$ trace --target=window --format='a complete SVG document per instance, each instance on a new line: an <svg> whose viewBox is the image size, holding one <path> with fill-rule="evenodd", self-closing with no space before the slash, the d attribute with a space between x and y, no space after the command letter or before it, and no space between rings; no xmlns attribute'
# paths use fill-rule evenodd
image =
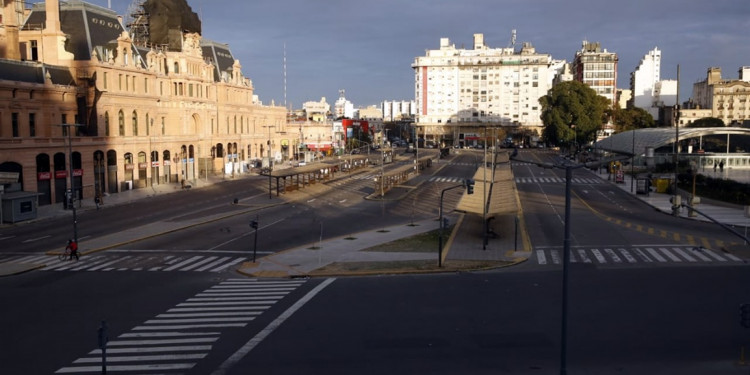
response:
<svg viewBox="0 0 750 375"><path fill-rule="evenodd" d="M107 90L108 86L108 74L109 73L105 72L103 74L103 86L104 90Z"/></svg>
<svg viewBox="0 0 750 375"><path fill-rule="evenodd" d="M35 127L35 113L30 113L29 116L29 135L30 137L34 137L36 136Z"/></svg>
<svg viewBox="0 0 750 375"><path fill-rule="evenodd" d="M65 113L61 114L61 124L63 124L63 125L67 124L67 114L63 114ZM63 136L67 136L68 135L69 127L67 126L62 126L62 130Z"/></svg>
<svg viewBox="0 0 750 375"><path fill-rule="evenodd" d="M144 91L147 95L149 92L149 85L148 78L144 78Z"/></svg>
<svg viewBox="0 0 750 375"><path fill-rule="evenodd" d="M19 120L18 118L19 114L14 112L13 114L12 112L12 122L11 120L12 126L12 137L19 137Z"/></svg>
<svg viewBox="0 0 750 375"><path fill-rule="evenodd" d="M125 125L124 114L122 110L120 110L118 116L118 120L119 128L118 132L119 136L124 136L125 134Z"/></svg>
<svg viewBox="0 0 750 375"><path fill-rule="evenodd" d="M109 137L110 135L110 125L109 116L108 112L105 112L104 117L105 135L105 136Z"/></svg>
<svg viewBox="0 0 750 375"><path fill-rule="evenodd" d="M135 111L133 111L132 116L132 126L133 136L138 136L138 125L137 112Z"/></svg>
<svg viewBox="0 0 750 375"><path fill-rule="evenodd" d="M38 61L38 41L36 40L32 40L30 41L31 53L31 60L34 61Z"/></svg>

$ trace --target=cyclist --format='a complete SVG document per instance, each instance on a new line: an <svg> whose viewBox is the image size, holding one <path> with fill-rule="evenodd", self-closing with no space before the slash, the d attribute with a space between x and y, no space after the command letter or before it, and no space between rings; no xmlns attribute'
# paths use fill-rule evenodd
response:
<svg viewBox="0 0 750 375"><path fill-rule="evenodd" d="M72 260L75 255L76 260L79 260L78 247L77 243L72 239L69 239L66 248L65 247L66 253L69 249L70 251L70 256L69 260Z"/></svg>

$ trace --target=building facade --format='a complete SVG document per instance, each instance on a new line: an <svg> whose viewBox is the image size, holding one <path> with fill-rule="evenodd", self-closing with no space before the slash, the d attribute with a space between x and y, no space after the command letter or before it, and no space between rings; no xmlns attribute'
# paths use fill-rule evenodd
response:
<svg viewBox="0 0 750 375"><path fill-rule="evenodd" d="M0 170L19 173L22 190L39 193L39 205L62 202L69 186L66 180L72 173L75 196L82 199L160 184L191 182L209 175L242 173L254 159L270 158L278 160L290 157L289 139L297 133L287 134L284 107L264 106L254 93L252 82L242 74L242 67L225 44L205 40L196 32L170 32L180 49L136 43L123 26L121 18L111 10L77 0L62 2L49 0L29 8L24 23L5 30L18 35L6 36L6 40L18 40L17 45L6 48L0 62Z"/></svg>
<svg viewBox="0 0 750 375"><path fill-rule="evenodd" d="M597 94L606 98L614 105L616 101L617 86L616 88L618 58L616 53L608 52L606 49L602 49L600 43L592 43L583 41L581 50L577 51L572 65L573 75L575 80L584 83L596 91Z"/></svg>
<svg viewBox="0 0 750 375"><path fill-rule="evenodd" d="M540 118L541 108L538 99L550 89L556 72L562 68L564 61L556 61L548 54L537 53L531 43L524 43L519 52L512 48L491 48L485 44L483 34L474 34L474 49L458 49L446 38L441 38L439 50L426 50L426 55L417 57L412 65L415 73L415 99L417 110L416 126L419 137L440 144L468 145L468 133L476 142L477 134L484 134L487 127L502 128L508 132L535 131L540 134L543 125Z"/></svg>
<svg viewBox="0 0 750 375"><path fill-rule="evenodd" d="M721 78L721 68L717 67L708 68L706 80L701 81L694 84L691 100L689 107L694 108L711 110L711 117L715 117L723 120L726 125L736 124L740 124L750 119L750 66L744 66L739 69L739 79L731 80L726 80Z"/></svg>
<svg viewBox="0 0 750 375"><path fill-rule="evenodd" d="M417 113L416 107L416 103L414 100L406 101L407 100L397 101L383 101L381 104L381 109L383 116L383 120L389 122L415 118Z"/></svg>
<svg viewBox="0 0 750 375"><path fill-rule="evenodd" d="M630 74L630 88L632 92L632 104L633 106L647 110L652 107L652 105L656 83L660 81L661 51L656 47L647 53L641 60L639 66Z"/></svg>

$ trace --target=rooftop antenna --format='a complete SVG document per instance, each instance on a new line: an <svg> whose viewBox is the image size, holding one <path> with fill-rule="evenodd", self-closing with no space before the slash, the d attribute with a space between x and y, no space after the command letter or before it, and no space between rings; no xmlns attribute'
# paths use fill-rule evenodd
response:
<svg viewBox="0 0 750 375"><path fill-rule="evenodd" d="M516 49L515 48L517 34L517 30L516 29L512 29L512 33L509 45L508 44L508 48Z"/></svg>

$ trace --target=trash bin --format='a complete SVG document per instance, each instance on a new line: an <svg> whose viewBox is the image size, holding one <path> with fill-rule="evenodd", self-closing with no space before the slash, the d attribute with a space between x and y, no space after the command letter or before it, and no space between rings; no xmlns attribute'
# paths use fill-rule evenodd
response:
<svg viewBox="0 0 750 375"><path fill-rule="evenodd" d="M659 193L667 193L671 184L671 179L663 178L657 178L656 181L656 192Z"/></svg>

